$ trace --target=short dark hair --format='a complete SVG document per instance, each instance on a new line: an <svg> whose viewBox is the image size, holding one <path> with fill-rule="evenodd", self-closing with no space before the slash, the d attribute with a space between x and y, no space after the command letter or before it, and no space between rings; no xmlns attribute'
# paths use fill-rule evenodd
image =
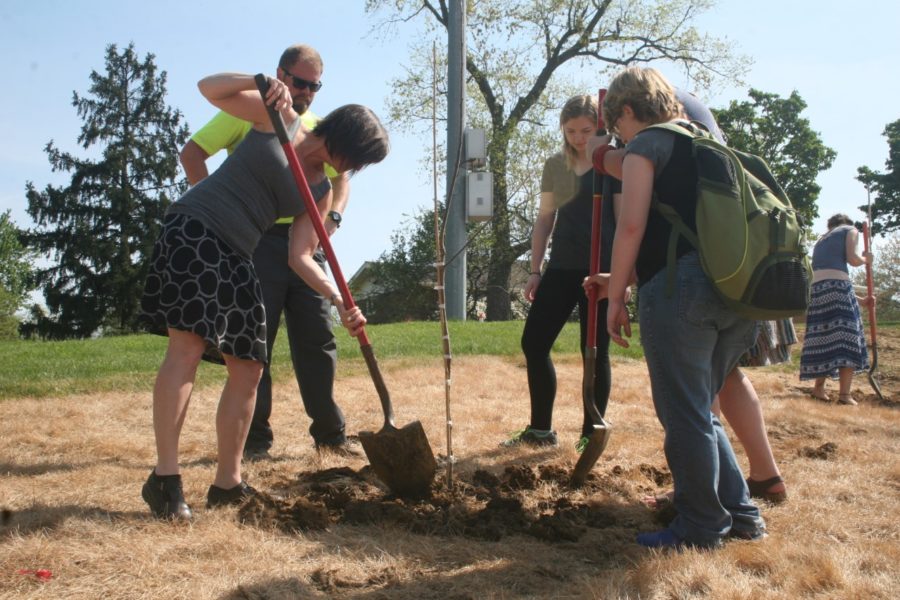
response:
<svg viewBox="0 0 900 600"><path fill-rule="evenodd" d="M315 66L321 72L324 68L322 59L319 53L313 47L303 44L297 44L289 47L283 52L279 60L279 67L286 71L292 69L295 64L300 61L307 62Z"/></svg>
<svg viewBox="0 0 900 600"><path fill-rule="evenodd" d="M829 218L827 222L827 226L829 230L841 225L853 225L853 221L846 214L838 213Z"/></svg>
<svg viewBox="0 0 900 600"><path fill-rule="evenodd" d="M355 103L339 107L320 120L312 132L316 136L324 139L325 146L331 157L340 158L351 172L359 171L366 166L380 162L387 156L389 149L389 140L387 132L378 118L369 108Z"/></svg>

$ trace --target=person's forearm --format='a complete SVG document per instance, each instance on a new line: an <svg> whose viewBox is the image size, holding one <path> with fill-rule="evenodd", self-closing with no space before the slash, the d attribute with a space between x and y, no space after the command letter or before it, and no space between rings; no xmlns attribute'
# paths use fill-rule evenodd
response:
<svg viewBox="0 0 900 600"><path fill-rule="evenodd" d="M546 253L553 225L553 218L548 224L545 219L539 217L535 222L532 238L531 253L531 273L540 273Z"/></svg>
<svg viewBox="0 0 900 600"><path fill-rule="evenodd" d="M332 296L339 293L337 287L333 284L325 273L314 260L312 256L308 254L303 254L299 256L292 255L289 260L289 265L305 283L319 294L325 298L332 298Z"/></svg>
<svg viewBox="0 0 900 600"><path fill-rule="evenodd" d="M596 171L612 176L620 181L622 178L622 170L625 153L625 148L618 148L602 152L598 152L599 148L594 153L592 160L593 165Z"/></svg>
<svg viewBox="0 0 900 600"><path fill-rule="evenodd" d="M190 139L185 145L179 156L181 164L184 170L189 183L192 186L208 176L208 169L205 162L209 155L197 144Z"/></svg>
<svg viewBox="0 0 900 600"><path fill-rule="evenodd" d="M187 180L192 187L204 179L209 175L205 162L190 166L186 163L182 163Z"/></svg>
<svg viewBox="0 0 900 600"><path fill-rule="evenodd" d="M343 215L349 200L350 189L349 178L346 173L341 173L336 177L331 179L332 185L332 201L331 210L337 211Z"/></svg>
<svg viewBox="0 0 900 600"><path fill-rule="evenodd" d="M616 231L613 246L610 274L609 298L621 299L625 297L626 290L633 281L633 274L640 244L643 238L644 228L624 228L619 226Z"/></svg>
<svg viewBox="0 0 900 600"><path fill-rule="evenodd" d="M848 254L847 262L852 266L856 267L864 265L867 262L865 257L861 256L855 252L851 253L853 254Z"/></svg>
<svg viewBox="0 0 900 600"><path fill-rule="evenodd" d="M257 89L253 75L238 73L220 73L205 77L198 82L198 88L205 98L212 101L229 97L243 91Z"/></svg>

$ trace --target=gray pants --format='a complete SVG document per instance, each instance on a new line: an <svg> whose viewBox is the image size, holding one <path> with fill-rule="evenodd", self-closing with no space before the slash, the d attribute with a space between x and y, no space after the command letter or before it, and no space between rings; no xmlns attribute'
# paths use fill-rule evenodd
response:
<svg viewBox="0 0 900 600"><path fill-rule="evenodd" d="M272 353L282 314L284 312L292 362L304 407L312 422L309 430L316 444L340 444L346 440L344 417L333 396L333 385L336 369L337 353L330 312L330 303L307 285L288 265L288 225L276 225L261 238L253 257L254 264L262 289L266 315L268 354L271 362ZM273 442L273 432L269 422L272 406L272 384L270 364L266 364L258 387L256 405L246 444L246 450L270 449ZM321 267L326 263L324 255L320 250L315 257Z"/></svg>

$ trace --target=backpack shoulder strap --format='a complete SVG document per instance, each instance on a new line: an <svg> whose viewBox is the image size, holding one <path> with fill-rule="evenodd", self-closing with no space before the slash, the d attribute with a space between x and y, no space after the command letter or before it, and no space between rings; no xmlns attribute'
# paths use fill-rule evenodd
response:
<svg viewBox="0 0 900 600"><path fill-rule="evenodd" d="M714 138L703 123L696 121L669 121L671 122L660 123L649 126L645 129L659 129L669 131L676 134L692 138Z"/></svg>
<svg viewBox="0 0 900 600"><path fill-rule="evenodd" d="M675 256L679 237L685 237L693 247L699 248L699 241L697 235L690 230L673 207L659 202L657 195L654 192L651 202L651 208L656 210L672 227L669 237L667 249L667 267L666 296L671 297L674 292L675 272L677 268ZM691 122L680 121L655 124L647 128L664 130L691 139L692 145L696 139L711 136L706 130Z"/></svg>
<svg viewBox="0 0 900 600"><path fill-rule="evenodd" d="M649 126L645 129L656 129L668 131L683 136L691 138L696 137L690 124L683 122L679 123L675 122L666 122L664 123L659 123Z"/></svg>

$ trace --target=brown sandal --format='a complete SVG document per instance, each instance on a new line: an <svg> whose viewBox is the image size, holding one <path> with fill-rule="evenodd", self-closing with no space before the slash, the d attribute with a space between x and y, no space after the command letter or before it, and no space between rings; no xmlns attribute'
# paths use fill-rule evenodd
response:
<svg viewBox="0 0 900 600"><path fill-rule="evenodd" d="M775 476L768 479L761 481L754 480L748 477L746 481L751 497L765 500L774 504L778 504L787 500L787 491L771 492L768 490L775 485L784 482L782 476Z"/></svg>

